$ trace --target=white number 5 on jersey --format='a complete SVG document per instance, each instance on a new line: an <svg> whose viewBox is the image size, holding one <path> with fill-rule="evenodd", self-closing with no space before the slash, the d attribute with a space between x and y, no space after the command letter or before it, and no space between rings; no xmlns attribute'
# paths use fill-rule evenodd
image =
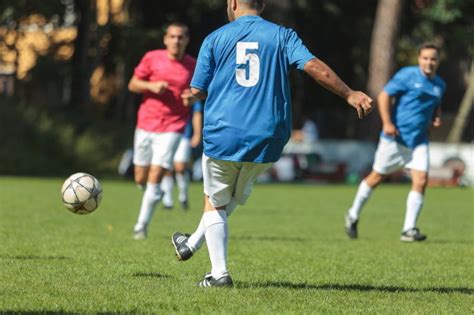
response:
<svg viewBox="0 0 474 315"><path fill-rule="evenodd" d="M236 48L236 61L237 65L245 65L249 62L249 74L247 79L246 73L246 69L236 69L236 79L238 83L242 86L247 87L253 87L258 83L260 74L260 61L258 55L251 53L247 53L247 50L251 49L255 50L259 48L258 42L238 42Z"/></svg>

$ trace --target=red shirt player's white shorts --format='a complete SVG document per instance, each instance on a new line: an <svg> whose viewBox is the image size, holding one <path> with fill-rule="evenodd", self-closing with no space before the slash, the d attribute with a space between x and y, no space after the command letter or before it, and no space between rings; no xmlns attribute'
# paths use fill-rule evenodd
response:
<svg viewBox="0 0 474 315"><path fill-rule="evenodd" d="M134 165L145 167L151 165L160 166L166 169L172 169L173 157L176 151L182 135L181 133L171 132L158 133L150 132L138 128L135 130L134 147L134 155L133 159Z"/></svg>

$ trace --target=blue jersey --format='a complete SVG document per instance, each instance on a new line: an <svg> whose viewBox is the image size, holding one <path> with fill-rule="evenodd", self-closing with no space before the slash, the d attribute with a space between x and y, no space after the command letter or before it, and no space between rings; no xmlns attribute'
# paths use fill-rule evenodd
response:
<svg viewBox="0 0 474 315"><path fill-rule="evenodd" d="M191 139L194 133L192 122L194 114L194 113L203 111L203 107L201 102L195 102L191 108L191 114L188 119L184 132L183 137L187 139ZM199 131L198 131L196 132L201 132Z"/></svg>
<svg viewBox="0 0 474 315"><path fill-rule="evenodd" d="M428 143L429 139L429 127L432 122L436 108L440 105L442 97L446 88L445 82L437 75L431 79L425 76L417 65L401 68L386 85L383 90L391 96L397 98L391 113L392 121L398 130L400 134L395 140L400 143L408 147L413 148L420 144ZM382 130L382 137L391 138L385 135Z"/></svg>
<svg viewBox="0 0 474 315"><path fill-rule="evenodd" d="M205 105L203 135L204 153L209 157L221 160L264 163L273 162L279 159L282 149L289 139L291 130L291 98L288 78L289 66L293 65L302 70L305 64L314 57L303 44L301 40L293 30L271 23L258 16L243 16L208 35L202 44L193 78L191 83L192 87L209 92Z"/></svg>

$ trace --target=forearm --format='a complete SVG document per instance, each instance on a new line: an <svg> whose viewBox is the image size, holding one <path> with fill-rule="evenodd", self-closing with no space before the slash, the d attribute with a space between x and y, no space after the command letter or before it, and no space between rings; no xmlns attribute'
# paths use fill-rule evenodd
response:
<svg viewBox="0 0 474 315"><path fill-rule="evenodd" d="M329 66L319 59L315 58L306 63L304 70L309 75L319 84L345 100L347 100L349 96L353 91L353 90L349 88Z"/></svg>
<svg viewBox="0 0 474 315"><path fill-rule="evenodd" d="M140 94L145 92L148 91L149 91L149 82L144 80L141 80L133 76L128 85L128 87L129 91Z"/></svg>
<svg viewBox="0 0 474 315"><path fill-rule="evenodd" d="M384 91L383 91L378 95L377 100L379 114L384 125L393 123L391 117L390 106L391 108L391 97Z"/></svg>
<svg viewBox="0 0 474 315"><path fill-rule="evenodd" d="M192 123L193 129L195 134L201 134L202 124L202 113L200 112L195 112L193 115L192 119Z"/></svg>

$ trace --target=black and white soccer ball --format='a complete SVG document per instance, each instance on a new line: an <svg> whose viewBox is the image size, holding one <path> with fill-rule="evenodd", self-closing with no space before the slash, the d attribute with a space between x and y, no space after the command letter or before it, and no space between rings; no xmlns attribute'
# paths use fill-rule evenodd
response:
<svg viewBox="0 0 474 315"><path fill-rule="evenodd" d="M80 172L72 175L66 179L61 189L62 202L68 210L76 214L88 214L96 210L99 205L102 198L102 189L98 180L93 176L89 174Z"/></svg>

